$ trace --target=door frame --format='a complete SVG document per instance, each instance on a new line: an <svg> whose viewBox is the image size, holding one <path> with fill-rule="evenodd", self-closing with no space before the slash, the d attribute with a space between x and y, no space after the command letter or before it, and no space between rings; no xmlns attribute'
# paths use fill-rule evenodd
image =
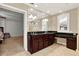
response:
<svg viewBox="0 0 79 59"><path fill-rule="evenodd" d="M19 13L25 14L24 15L24 37L23 35L24 38L23 40L24 42L23 46L24 44L24 48L27 52L27 10L25 10L12 6L5 4L0 3L0 7L4 9L5 9Z"/></svg>

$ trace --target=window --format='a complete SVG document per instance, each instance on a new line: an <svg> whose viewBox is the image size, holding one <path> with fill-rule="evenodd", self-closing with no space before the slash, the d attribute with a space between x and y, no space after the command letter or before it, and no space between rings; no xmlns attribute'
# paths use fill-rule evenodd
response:
<svg viewBox="0 0 79 59"><path fill-rule="evenodd" d="M64 13L66 14L62 14L57 17L58 23L58 31L63 32L69 32L69 13Z"/></svg>
<svg viewBox="0 0 79 59"><path fill-rule="evenodd" d="M47 31L48 29L48 19L43 19L42 22L42 31Z"/></svg>

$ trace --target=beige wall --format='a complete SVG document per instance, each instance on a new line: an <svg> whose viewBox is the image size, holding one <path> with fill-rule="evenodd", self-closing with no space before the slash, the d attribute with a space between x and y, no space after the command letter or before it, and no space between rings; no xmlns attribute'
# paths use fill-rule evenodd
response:
<svg viewBox="0 0 79 59"><path fill-rule="evenodd" d="M75 9L65 12L62 13L69 13L70 15L69 24L69 28L70 30L68 31L75 33L77 33L77 9ZM57 25L58 27L57 22L57 16L61 14L56 14L58 15L50 16L48 17L49 21L48 26L49 24L49 30L55 30L56 32L57 28Z"/></svg>
<svg viewBox="0 0 79 59"><path fill-rule="evenodd" d="M77 9L73 9L75 10L72 10L68 13L70 13L70 18L69 23L70 31L76 33L77 33L77 28L78 30L77 25Z"/></svg>
<svg viewBox="0 0 79 59"><path fill-rule="evenodd" d="M77 47L79 50L79 13L79 9L78 7L77 14L77 19L78 19L77 21L78 23L77 22L78 27L77 25L78 31L77 42Z"/></svg>
<svg viewBox="0 0 79 59"><path fill-rule="evenodd" d="M57 17L55 16L51 16L49 17L48 18L49 21L48 22L48 30L51 31L57 31Z"/></svg>

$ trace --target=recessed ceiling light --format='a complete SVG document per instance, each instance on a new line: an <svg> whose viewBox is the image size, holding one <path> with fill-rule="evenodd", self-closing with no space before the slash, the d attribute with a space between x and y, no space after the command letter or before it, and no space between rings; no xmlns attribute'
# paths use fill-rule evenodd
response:
<svg viewBox="0 0 79 59"><path fill-rule="evenodd" d="M64 12L61 10L59 10L59 13Z"/></svg>
<svg viewBox="0 0 79 59"><path fill-rule="evenodd" d="M50 11L47 11L48 14Z"/></svg>
<svg viewBox="0 0 79 59"><path fill-rule="evenodd" d="M33 8L29 9L32 11L33 11Z"/></svg>
<svg viewBox="0 0 79 59"><path fill-rule="evenodd" d="M35 4L34 6L37 7L39 6Z"/></svg>

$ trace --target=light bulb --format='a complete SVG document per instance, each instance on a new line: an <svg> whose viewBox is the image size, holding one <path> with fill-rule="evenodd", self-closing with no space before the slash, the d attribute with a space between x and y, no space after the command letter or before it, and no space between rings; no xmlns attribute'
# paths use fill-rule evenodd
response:
<svg viewBox="0 0 79 59"><path fill-rule="evenodd" d="M34 16L33 19L36 19L38 17Z"/></svg>
<svg viewBox="0 0 79 59"><path fill-rule="evenodd" d="M33 18L33 17L32 13L31 16L30 14L28 18Z"/></svg>

